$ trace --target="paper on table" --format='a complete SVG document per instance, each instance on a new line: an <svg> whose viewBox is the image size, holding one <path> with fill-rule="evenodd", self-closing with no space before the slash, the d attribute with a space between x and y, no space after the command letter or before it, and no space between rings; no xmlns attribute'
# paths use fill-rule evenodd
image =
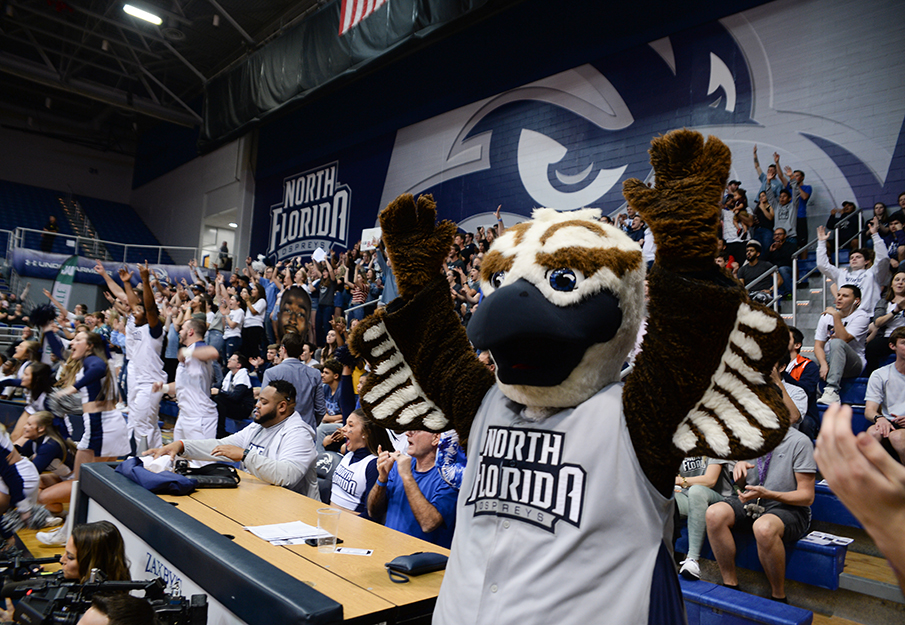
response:
<svg viewBox="0 0 905 625"><path fill-rule="evenodd" d="M313 526L304 523L300 521L258 526L247 526L244 528L260 538L271 542L276 541L285 541L298 540L301 542L308 538L315 538L328 535L327 533ZM285 543L288 544L297 544L295 543Z"/></svg>

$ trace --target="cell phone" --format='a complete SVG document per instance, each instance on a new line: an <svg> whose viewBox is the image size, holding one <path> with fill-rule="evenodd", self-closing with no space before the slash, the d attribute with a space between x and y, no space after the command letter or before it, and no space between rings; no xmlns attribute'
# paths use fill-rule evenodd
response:
<svg viewBox="0 0 905 625"><path fill-rule="evenodd" d="M305 540L305 544L314 547L318 546L317 545L317 538L310 538ZM337 537L336 542L337 545L342 544L343 540Z"/></svg>

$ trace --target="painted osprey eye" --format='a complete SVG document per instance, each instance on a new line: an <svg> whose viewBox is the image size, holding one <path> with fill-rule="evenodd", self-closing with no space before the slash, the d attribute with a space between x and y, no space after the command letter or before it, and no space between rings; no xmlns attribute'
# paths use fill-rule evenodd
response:
<svg viewBox="0 0 905 625"><path fill-rule="evenodd" d="M560 268L551 272L549 276L549 281L552 288L557 291L566 292L572 291L577 287L578 281L578 277L573 269L565 268Z"/></svg>
<svg viewBox="0 0 905 625"><path fill-rule="evenodd" d="M496 289L500 288L502 284L505 279L506 273L505 271L498 271L491 276L490 282L492 286Z"/></svg>

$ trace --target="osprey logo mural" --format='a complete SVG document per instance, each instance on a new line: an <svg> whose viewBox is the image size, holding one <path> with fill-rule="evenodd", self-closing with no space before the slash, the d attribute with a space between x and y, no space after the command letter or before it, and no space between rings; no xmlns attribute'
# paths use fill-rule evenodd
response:
<svg viewBox="0 0 905 625"><path fill-rule="evenodd" d="M896 51L905 48L903 37L890 23L896 8L890 3L888 19L857 14L843 2L821 3L819 40L809 40L804 53L790 41L802 38L789 23L791 8L772 4L637 47L474 103L398 131L380 204L384 206L400 193L434 193L445 216L469 231L489 223L492 210L501 203L509 224L527 217L533 207L548 206L566 210L593 205L608 215L624 206L620 182L631 177L652 181L646 152L649 138L683 126L719 136L733 151L732 178L741 180L752 198L760 186L750 153L756 144L765 168L777 152L784 164L804 171L814 190L808 213L820 216L847 199L869 208L875 200L894 201L901 189L889 187L886 180L894 162L905 162L905 141L901 132L905 111L901 99L888 95L890 85L905 81L902 64L862 71L854 68L877 64L870 50L845 59L852 71L840 72L831 54L843 23L877 31ZM840 88L857 101L852 109L838 106ZM858 107L873 111L870 120L858 118ZM805 85L809 97L790 98ZM864 76L877 84L865 91ZM843 86L819 79L831 75Z"/></svg>
<svg viewBox="0 0 905 625"><path fill-rule="evenodd" d="M450 191L461 192L458 215L446 215L460 222L475 213L485 213L499 204L526 217L533 207L550 206L566 210L595 205L610 213L622 206L621 181L632 177L649 178L650 168L647 152L650 136L674 128L678 117L689 126L751 124L751 83L744 57L732 37L717 23L691 33L659 41L630 52L578 67L399 131L383 197L387 201L400 192L431 193L448 199Z"/></svg>

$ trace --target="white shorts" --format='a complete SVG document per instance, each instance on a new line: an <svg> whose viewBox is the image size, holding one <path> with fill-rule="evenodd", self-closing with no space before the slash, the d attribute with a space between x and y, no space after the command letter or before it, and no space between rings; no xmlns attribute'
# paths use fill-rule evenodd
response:
<svg viewBox="0 0 905 625"><path fill-rule="evenodd" d="M115 457L127 455L131 452L129 434L125 419L119 410L91 413L83 413L84 433L77 446L79 450L92 450L99 457Z"/></svg>

